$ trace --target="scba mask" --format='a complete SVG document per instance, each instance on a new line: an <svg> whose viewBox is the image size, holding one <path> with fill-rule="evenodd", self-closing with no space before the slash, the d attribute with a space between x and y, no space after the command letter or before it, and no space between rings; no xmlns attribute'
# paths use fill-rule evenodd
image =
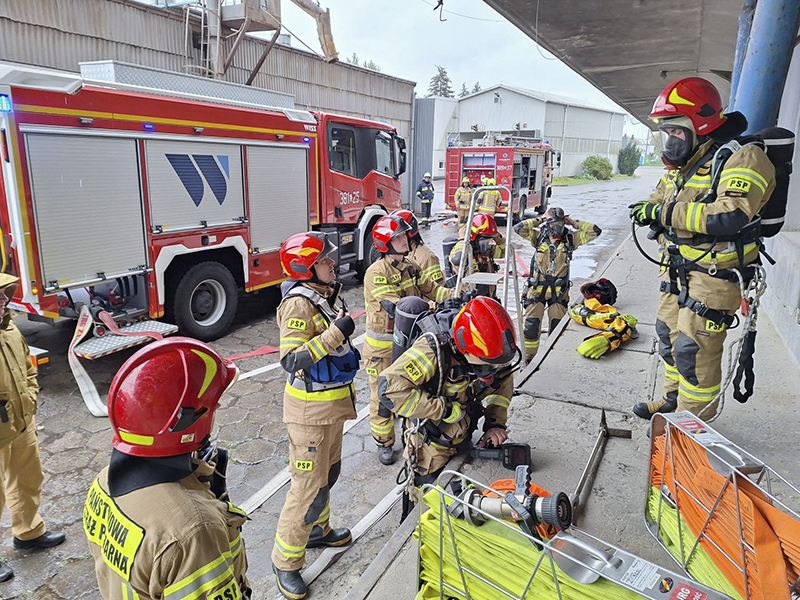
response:
<svg viewBox="0 0 800 600"><path fill-rule="evenodd" d="M696 136L691 126L691 121L685 117L674 118L662 122L659 126L659 130L661 137L663 150L662 155L664 162L675 167L680 167L685 166L693 154L697 144Z"/></svg>

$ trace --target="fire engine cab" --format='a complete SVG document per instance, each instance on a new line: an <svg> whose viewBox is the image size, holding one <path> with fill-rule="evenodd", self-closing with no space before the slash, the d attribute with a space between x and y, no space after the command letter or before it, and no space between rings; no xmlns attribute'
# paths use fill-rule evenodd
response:
<svg viewBox="0 0 800 600"><path fill-rule="evenodd" d="M38 320L76 319L83 305L114 319L107 325L92 311L96 335L108 333L109 327L148 318L170 317L185 335L209 341L226 333L237 309L237 290L252 292L284 281L278 255L279 245L290 235L313 228L333 234L339 248L338 261L363 272L373 258L371 230L376 219L401 205L399 176L405 171L405 142L390 125L326 113L266 107L220 98L197 97L175 92L84 79L78 74L0 63L0 243L3 270L17 274L22 281L10 306ZM127 346L120 341L77 354L91 359Z"/></svg>
<svg viewBox="0 0 800 600"><path fill-rule="evenodd" d="M480 139L455 143L447 148L446 207L455 211L454 196L464 177L469 178L471 187L481 186L483 178L495 179L497 185L505 186L511 190L511 199L505 190L501 190L502 205L496 214L507 217L510 203L513 222L518 222L528 208L535 208L541 214L545 212L551 192L553 165L560 166L560 155L548 142L537 139L505 135L489 136Z"/></svg>

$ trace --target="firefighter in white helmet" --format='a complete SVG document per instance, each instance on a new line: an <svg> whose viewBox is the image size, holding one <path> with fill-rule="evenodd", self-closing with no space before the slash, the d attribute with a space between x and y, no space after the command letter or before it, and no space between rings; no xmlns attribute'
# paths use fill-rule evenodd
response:
<svg viewBox="0 0 800 600"><path fill-rule="evenodd" d="M431 206L434 199L434 187L431 181L431 174L427 171L423 177L423 181L419 183L416 190L416 194L421 204L421 221L420 226L423 228L429 228L429 223L431 212Z"/></svg>

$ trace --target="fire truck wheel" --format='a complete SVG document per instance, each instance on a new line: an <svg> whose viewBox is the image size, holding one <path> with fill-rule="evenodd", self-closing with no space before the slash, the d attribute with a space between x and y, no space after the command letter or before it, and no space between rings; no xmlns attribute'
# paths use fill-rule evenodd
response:
<svg viewBox="0 0 800 600"><path fill-rule="evenodd" d="M548 205L548 198L544 197L541 202L535 209L537 214L542 215L546 212Z"/></svg>
<svg viewBox="0 0 800 600"><path fill-rule="evenodd" d="M525 213L527 209L527 196L524 195L520 197L519 203L518 212L514 213L512 219L512 223L516 224L525 219Z"/></svg>
<svg viewBox="0 0 800 600"><path fill-rule="evenodd" d="M238 294L235 280L230 271L220 263L208 261L198 264L190 268L182 278L176 289L173 305L175 320L182 334L205 341L212 341L225 334L233 321L237 309Z"/></svg>

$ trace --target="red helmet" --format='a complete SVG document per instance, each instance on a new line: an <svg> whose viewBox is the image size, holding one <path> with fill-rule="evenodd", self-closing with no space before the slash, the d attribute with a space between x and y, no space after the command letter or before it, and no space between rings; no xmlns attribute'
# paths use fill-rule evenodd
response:
<svg viewBox="0 0 800 600"><path fill-rule="evenodd" d="M139 350L125 362L113 379L108 395L108 414L114 433L113 445L116 450L132 456L149 457L173 456L193 452L202 446L212 430L214 413L223 394L236 380L239 370L207 344L191 338L173 337L152 343Z"/></svg>
<svg viewBox="0 0 800 600"><path fill-rule="evenodd" d="M498 232L495 220L491 215L483 214L481 213L473 216L470 233L470 241L475 241L478 236L495 236Z"/></svg>
<svg viewBox="0 0 800 600"><path fill-rule="evenodd" d="M336 246L331 242L326 234L312 231L293 235L283 242L280 248L280 259L283 270L289 278L299 280L309 280L313 275L311 268L318 260L336 250Z"/></svg>
<svg viewBox="0 0 800 600"><path fill-rule="evenodd" d="M419 228L418 227L418 222L414 214L410 210L404 209L398 209L389 214L392 216L398 216L401 218L409 225L410 229L408 233L409 238L412 238L418 235Z"/></svg>
<svg viewBox="0 0 800 600"><path fill-rule="evenodd" d="M453 321L453 334L457 350L463 354L468 354L485 362L493 364L505 364L512 360L517 351L516 337L513 324L508 313L497 301L490 298L481 296L471 300L462 308Z"/></svg>
<svg viewBox="0 0 800 600"><path fill-rule="evenodd" d="M697 77L689 77L677 81L667 86L656 99L649 117L658 121L675 117L688 117L692 124L695 133L699 135L706 135L721 126L726 120L719 92L714 85L704 79Z"/></svg>
<svg viewBox="0 0 800 600"><path fill-rule="evenodd" d="M388 215L380 218L373 227L373 236L374 244L380 252L385 253L390 251L389 245L392 239L402 234L407 234L411 229L408 223L402 217L395 215Z"/></svg>

